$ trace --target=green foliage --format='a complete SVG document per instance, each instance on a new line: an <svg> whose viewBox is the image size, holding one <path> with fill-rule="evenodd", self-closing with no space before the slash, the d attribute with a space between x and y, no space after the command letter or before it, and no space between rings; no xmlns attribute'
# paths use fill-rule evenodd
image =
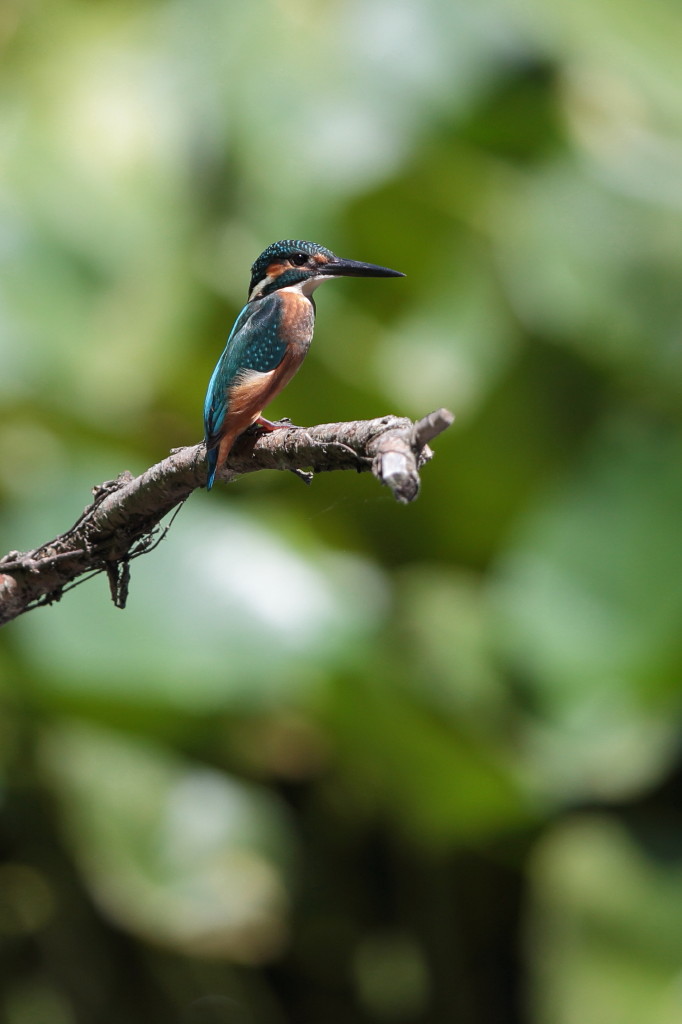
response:
<svg viewBox="0 0 682 1024"><path fill-rule="evenodd" d="M316 339L303 370L269 411L305 423L454 409L456 426L439 440L417 505L400 509L370 480L329 475L306 489L292 476L262 475L191 498L160 548L134 564L128 610L114 610L101 577L5 629L0 650L0 1016L10 1024L141 1021L465 1024L670 1024L680 1018L680 733L682 574L678 521L682 498L680 307L682 214L681 16L673 3L523 0L359 2L167 0L31 3L9 0L0 14L0 485L3 550L32 547L71 525L94 483L159 460L171 447L199 441L204 387L246 292L251 260L278 237L312 238L344 255L405 270L403 282L337 282L319 291Z"/></svg>

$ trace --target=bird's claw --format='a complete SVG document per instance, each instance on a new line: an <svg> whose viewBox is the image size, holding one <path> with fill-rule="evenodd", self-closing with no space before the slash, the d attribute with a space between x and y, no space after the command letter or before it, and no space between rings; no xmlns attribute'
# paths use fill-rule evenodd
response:
<svg viewBox="0 0 682 1024"><path fill-rule="evenodd" d="M263 432L269 433L279 429L302 429L299 425L293 424L288 417L282 417L279 421L273 422L261 416L256 421L253 426Z"/></svg>

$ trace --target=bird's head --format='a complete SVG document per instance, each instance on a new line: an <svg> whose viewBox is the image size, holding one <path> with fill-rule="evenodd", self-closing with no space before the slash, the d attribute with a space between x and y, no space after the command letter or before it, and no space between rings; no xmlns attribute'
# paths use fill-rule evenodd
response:
<svg viewBox="0 0 682 1024"><path fill-rule="evenodd" d="M344 276L367 277L392 277L405 276L400 272L368 263L342 259L321 245L312 242L299 240L283 240L272 244L260 255L251 268L252 273L249 291L249 302L284 288L294 288L309 297L316 287L326 279Z"/></svg>

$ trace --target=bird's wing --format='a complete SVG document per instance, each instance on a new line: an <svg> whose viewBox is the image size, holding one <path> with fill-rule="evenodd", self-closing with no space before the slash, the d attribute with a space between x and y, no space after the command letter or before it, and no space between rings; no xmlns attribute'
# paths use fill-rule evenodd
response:
<svg viewBox="0 0 682 1024"><path fill-rule="evenodd" d="M246 371L265 373L275 369L280 363L286 351L286 341L280 338L279 329L282 309L281 301L277 295L271 295L257 301L247 304L237 318L208 386L204 409L205 438L209 449L217 444L228 411L230 386Z"/></svg>

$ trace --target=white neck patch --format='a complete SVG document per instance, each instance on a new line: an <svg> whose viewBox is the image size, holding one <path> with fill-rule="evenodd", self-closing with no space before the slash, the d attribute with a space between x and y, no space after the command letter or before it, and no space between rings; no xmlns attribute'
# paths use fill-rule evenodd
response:
<svg viewBox="0 0 682 1024"><path fill-rule="evenodd" d="M331 279L332 275L325 274L305 279L293 285L280 289L283 292L297 293L307 298L309 298L317 287L325 281Z"/></svg>
<svg viewBox="0 0 682 1024"><path fill-rule="evenodd" d="M315 289L326 280L333 279L336 275L322 274L311 278L307 278L292 285L278 289L278 291L298 294L308 298L310 298ZM266 275L253 289L249 295L248 303L260 297L263 291L276 279Z"/></svg>

